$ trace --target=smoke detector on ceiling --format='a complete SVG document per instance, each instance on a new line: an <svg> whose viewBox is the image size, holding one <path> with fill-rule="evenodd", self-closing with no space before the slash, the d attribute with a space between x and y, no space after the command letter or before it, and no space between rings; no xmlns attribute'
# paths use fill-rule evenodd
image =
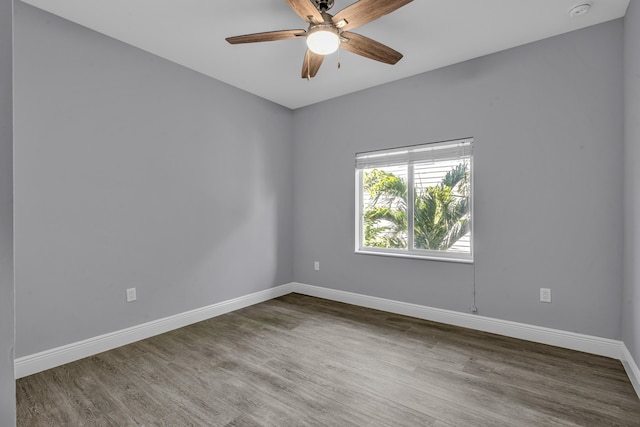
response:
<svg viewBox="0 0 640 427"><path fill-rule="evenodd" d="M573 18L574 17L580 16L585 14L588 13L592 5L589 1L588 3L583 3L575 6L569 10L569 16Z"/></svg>

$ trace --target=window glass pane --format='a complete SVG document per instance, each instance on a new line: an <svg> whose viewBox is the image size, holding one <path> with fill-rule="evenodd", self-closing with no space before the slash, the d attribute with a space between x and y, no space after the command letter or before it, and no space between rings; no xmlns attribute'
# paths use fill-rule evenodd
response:
<svg viewBox="0 0 640 427"><path fill-rule="evenodd" d="M471 250L470 243L470 195L471 187L469 158L462 159L425 161L413 163L414 199L414 249L463 253L470 254Z"/></svg>
<svg viewBox="0 0 640 427"><path fill-rule="evenodd" d="M362 169L362 243L364 247L393 248L406 249L408 244L407 232L408 228L407 191L407 165L400 165L366 169Z"/></svg>

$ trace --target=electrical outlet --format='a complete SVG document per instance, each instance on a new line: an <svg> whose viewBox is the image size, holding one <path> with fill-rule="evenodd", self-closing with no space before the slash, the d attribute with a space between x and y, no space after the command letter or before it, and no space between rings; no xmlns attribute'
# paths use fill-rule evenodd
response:
<svg viewBox="0 0 640 427"><path fill-rule="evenodd" d="M126 290L127 302L131 302L136 300L137 299L136 294L136 288L130 288Z"/></svg>
<svg viewBox="0 0 640 427"><path fill-rule="evenodd" d="M315 261L314 264L314 269L315 271L319 271L320 267L320 265L319 261Z"/></svg>
<svg viewBox="0 0 640 427"><path fill-rule="evenodd" d="M550 303L551 301L551 289L547 288L540 288L540 301Z"/></svg>

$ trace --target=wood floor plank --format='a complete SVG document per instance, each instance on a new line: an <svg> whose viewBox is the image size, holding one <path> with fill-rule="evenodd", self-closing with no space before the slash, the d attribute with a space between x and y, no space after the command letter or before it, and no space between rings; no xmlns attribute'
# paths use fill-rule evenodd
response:
<svg viewBox="0 0 640 427"><path fill-rule="evenodd" d="M16 384L18 426L42 426L318 426L584 426L601 425L640 426L640 403L619 361L601 357L301 295L291 294L21 379Z"/></svg>

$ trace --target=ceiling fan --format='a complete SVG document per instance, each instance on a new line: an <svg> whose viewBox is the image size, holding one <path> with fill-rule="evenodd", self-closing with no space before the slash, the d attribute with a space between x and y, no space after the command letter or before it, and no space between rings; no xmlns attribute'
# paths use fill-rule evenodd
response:
<svg viewBox="0 0 640 427"><path fill-rule="evenodd" d="M361 35L348 31L384 16L411 2L413 0L359 0L343 9L333 16L327 12L334 6L334 0L286 0L293 11L310 25L307 30L301 29L274 31L243 35L225 38L231 44L237 44L283 40L305 37L308 48L305 55L302 68L302 78L310 79L316 75L323 61L325 55L332 53L341 48L364 57L389 64L395 64L402 58L402 54L387 46Z"/></svg>

